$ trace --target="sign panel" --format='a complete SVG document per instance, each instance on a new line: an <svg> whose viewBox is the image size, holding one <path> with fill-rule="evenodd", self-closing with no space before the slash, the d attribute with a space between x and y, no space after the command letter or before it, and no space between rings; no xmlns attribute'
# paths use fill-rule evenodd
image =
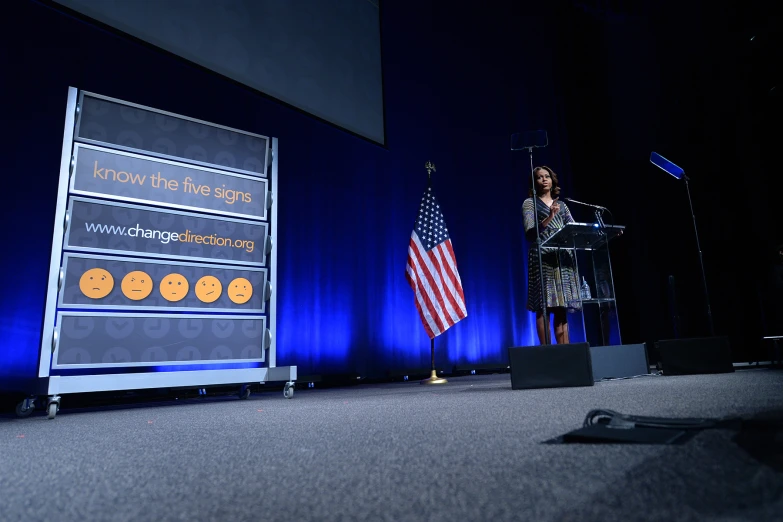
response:
<svg viewBox="0 0 783 522"><path fill-rule="evenodd" d="M92 195L125 201L159 204L175 208L210 211L233 216L267 220L267 179L223 172L214 169L154 158L77 143L74 149L74 165L70 183L70 191L75 194Z"/></svg>
<svg viewBox="0 0 783 522"><path fill-rule="evenodd" d="M168 159L180 159L186 162L207 166L213 165L223 169L259 176L266 176L269 141L267 137L237 130L126 102L90 93L82 93L80 101L80 110L76 128L76 140L96 144L104 143L125 150Z"/></svg>
<svg viewBox="0 0 783 522"><path fill-rule="evenodd" d="M53 368L82 368L177 365L237 362L263 362L265 350L270 339L264 316L238 316L166 314L98 314L86 312L60 312L57 321L59 334L53 358Z"/></svg>
<svg viewBox="0 0 783 522"><path fill-rule="evenodd" d="M186 212L151 208L136 205L71 197L67 214L68 222L65 240L65 249L91 252L114 253L134 253L152 257L172 259L188 259L260 266L265 266L267 253L271 246L267 223L206 216Z"/></svg>
<svg viewBox="0 0 783 522"><path fill-rule="evenodd" d="M224 265L212 265L154 260L85 254L66 253L64 257L62 285L59 296L58 307L74 309L167 309L181 311L264 313L271 288L267 280L267 270L263 268L249 268Z"/></svg>

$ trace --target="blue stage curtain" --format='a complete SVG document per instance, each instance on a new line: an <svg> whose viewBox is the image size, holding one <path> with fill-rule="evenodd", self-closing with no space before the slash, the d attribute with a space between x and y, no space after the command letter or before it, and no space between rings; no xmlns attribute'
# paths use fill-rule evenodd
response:
<svg viewBox="0 0 783 522"><path fill-rule="evenodd" d="M572 195L566 137L554 79L551 42L558 27L548 16L526 16L505 6L463 12L416 3L384 3L383 38L387 148L366 142L204 71L31 1L12 3L0 39L6 81L2 82L4 106L5 182L2 210L7 246L0 261L5 280L0 309L0 379L35 376L37 369L67 88L69 84L90 91L279 138L279 189L277 349L279 365L298 365L300 375L350 373L376 378L396 369L429 368L429 340L422 328L405 275L408 242L427 175L423 165L430 159L438 166L432 180L449 228L466 297L468 317L435 340L438 365L506 362L508 346L536 344L533 315L526 310L526 255L520 211L530 183L528 154L509 150L511 132L546 128L551 146L535 153L535 164L547 164L559 173L565 193Z"/></svg>

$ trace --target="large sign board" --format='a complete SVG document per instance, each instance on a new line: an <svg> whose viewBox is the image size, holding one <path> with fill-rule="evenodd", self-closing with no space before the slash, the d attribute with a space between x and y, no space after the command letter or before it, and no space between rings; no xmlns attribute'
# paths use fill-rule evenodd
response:
<svg viewBox="0 0 783 522"><path fill-rule="evenodd" d="M221 370L221 383L244 383L249 374L235 371L236 365L275 368L274 331L275 300L273 290L276 271L272 242L276 227L272 195L276 187L276 140L89 93L70 89L64 136L39 369L39 377L70 378L70 390L95 391L139 385L134 376L150 371L172 376L171 382L198 382L195 373ZM57 379L49 384L50 393L57 393ZM275 375L291 378L291 370ZM163 385L171 379L161 378L154 382Z"/></svg>

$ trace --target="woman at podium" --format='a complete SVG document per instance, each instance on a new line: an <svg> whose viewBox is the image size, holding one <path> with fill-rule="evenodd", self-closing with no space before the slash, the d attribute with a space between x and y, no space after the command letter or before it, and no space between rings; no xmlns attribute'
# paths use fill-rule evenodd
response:
<svg viewBox="0 0 783 522"><path fill-rule="evenodd" d="M570 222L574 221L567 206L558 201L559 188L557 176L553 170L545 165L534 169L533 175L536 185L536 197L534 201L532 188L529 198L524 201L522 210L525 234L530 244L528 255L528 292L527 309L536 313L536 327L540 344L547 344L547 334L550 330L550 315L554 316L555 339L558 345L570 343L567 319L567 312L573 312L582 308L579 296L579 283L575 268L574 253L570 250L543 247L541 253L541 264L543 271L543 296L539 268L538 249L536 241L536 221L543 242Z"/></svg>

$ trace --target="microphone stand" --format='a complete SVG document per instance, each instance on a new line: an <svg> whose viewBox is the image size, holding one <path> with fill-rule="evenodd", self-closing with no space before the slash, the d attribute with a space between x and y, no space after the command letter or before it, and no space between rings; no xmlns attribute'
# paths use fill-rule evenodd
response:
<svg viewBox="0 0 783 522"><path fill-rule="evenodd" d="M603 210L599 209L595 209L595 214L597 222L599 226L599 229L603 230L605 228L605 224L602 217Z"/></svg>
<svg viewBox="0 0 783 522"><path fill-rule="evenodd" d="M596 221L602 232L606 226L603 220L603 213L607 208L595 205L574 200L570 198L564 198L566 201L589 207L594 209L594 213L596 217Z"/></svg>
<svg viewBox="0 0 783 522"><path fill-rule="evenodd" d="M542 256L541 235L540 224L538 219L537 206L537 195L533 161L533 147L526 147L529 152L531 175L531 182L533 198L533 210L534 220L536 224L536 246L538 261L539 277L542 311L544 320L545 336L545 344L551 344L551 337L549 323L549 318L546 305L546 289L544 285Z"/></svg>

